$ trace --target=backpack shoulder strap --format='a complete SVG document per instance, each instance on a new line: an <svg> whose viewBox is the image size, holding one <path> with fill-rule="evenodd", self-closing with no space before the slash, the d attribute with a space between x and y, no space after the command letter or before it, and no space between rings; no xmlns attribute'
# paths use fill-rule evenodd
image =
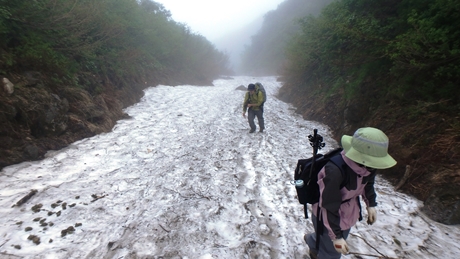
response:
<svg viewBox="0 0 460 259"><path fill-rule="evenodd" d="M335 156L330 158L330 161L334 163L341 171L344 179L340 186L341 188L345 187L349 180L349 175L347 172L348 167L341 155L337 155ZM361 221L363 219L362 215L362 211L361 204L359 200L359 196L356 197L359 210L359 221ZM347 202L351 199L347 199L341 202L343 203Z"/></svg>
<svg viewBox="0 0 460 259"><path fill-rule="evenodd" d="M340 170L342 174L343 180L341 184L341 188L345 186L347 182L348 179L347 174L347 165L343 159L340 153L331 157L329 161L336 165Z"/></svg>
<svg viewBox="0 0 460 259"><path fill-rule="evenodd" d="M342 154L338 154L331 157L329 161L330 161L336 165L342 172L343 173L344 173L344 169L346 169L347 168L343 166L346 166L346 164L341 155Z"/></svg>

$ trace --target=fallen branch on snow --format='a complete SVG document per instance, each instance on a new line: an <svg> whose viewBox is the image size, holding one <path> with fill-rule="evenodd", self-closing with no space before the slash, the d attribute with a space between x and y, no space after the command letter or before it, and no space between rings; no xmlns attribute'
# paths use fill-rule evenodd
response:
<svg viewBox="0 0 460 259"><path fill-rule="evenodd" d="M410 177L411 173L410 165L406 165L406 169L403 177L395 188L395 190L397 190L401 188L405 183L409 177Z"/></svg>
<svg viewBox="0 0 460 259"><path fill-rule="evenodd" d="M195 191L193 190L192 190L195 195L196 193L196 196L186 196L177 191L176 191L168 188L164 188L172 192L174 192L176 193L181 197L185 199L204 199L211 200L211 198Z"/></svg>
<svg viewBox="0 0 460 259"><path fill-rule="evenodd" d="M349 252L349 254L351 254L361 256L367 256L376 257L380 259L399 259L397 258L389 257L385 255L379 251L374 247L366 240L360 236L352 233L349 234L351 235L360 238L368 245L376 251L379 255L364 254L353 252Z"/></svg>
<svg viewBox="0 0 460 259"><path fill-rule="evenodd" d="M99 196L98 196L94 194L92 195L91 195L94 199L90 201L92 202L96 201L109 195L107 194Z"/></svg>
<svg viewBox="0 0 460 259"><path fill-rule="evenodd" d="M360 257L363 256L376 257L380 259L397 259L399 258L394 258L385 256L383 255L384 256L379 255L365 254L353 252L349 252L349 254L360 256Z"/></svg>
<svg viewBox="0 0 460 259"><path fill-rule="evenodd" d="M160 224L158 225L165 231L169 233L170 232L172 231L166 229Z"/></svg>
<svg viewBox="0 0 460 259"><path fill-rule="evenodd" d="M38 192L38 191L34 189L29 192L31 193L29 193L21 199L15 204L11 207L19 206L25 203L26 202L34 195Z"/></svg>

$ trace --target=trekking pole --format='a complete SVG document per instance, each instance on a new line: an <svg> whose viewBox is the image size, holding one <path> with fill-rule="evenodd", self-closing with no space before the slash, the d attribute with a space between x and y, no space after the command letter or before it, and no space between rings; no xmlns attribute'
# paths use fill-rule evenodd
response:
<svg viewBox="0 0 460 259"><path fill-rule="evenodd" d="M316 157L318 150L325 146L325 143L323 143L323 138L321 135L317 134L318 129L314 129L314 131L313 136L309 134L308 138L310 142L310 144L313 148L313 152L312 163L310 171L310 176L309 178L311 182L311 180L314 169ZM318 204L317 213L317 218L316 223L317 221L316 238L316 247L317 251L319 249L320 239L320 234L321 236L323 229L323 225L321 221L320 223L320 212L319 214L320 208ZM304 212L306 216L307 219L308 217L307 204L305 204L304 207ZM307 185L309 184L308 182Z"/></svg>

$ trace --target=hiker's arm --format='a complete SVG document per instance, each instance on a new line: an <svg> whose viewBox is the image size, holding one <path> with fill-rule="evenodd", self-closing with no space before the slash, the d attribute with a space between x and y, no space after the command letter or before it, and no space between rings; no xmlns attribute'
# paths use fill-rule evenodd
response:
<svg viewBox="0 0 460 259"><path fill-rule="evenodd" d="M343 180L341 171L332 163L328 163L320 172L318 177L319 179L318 183L320 188L320 192L321 196L320 200L321 204L320 204L323 209L323 221L330 234L331 239L335 239L342 238L342 233L340 225L340 218L339 211L341 204L342 200L342 196L340 190L340 186ZM332 232L334 236L331 236Z"/></svg>
<svg viewBox="0 0 460 259"><path fill-rule="evenodd" d="M248 106L249 98L249 94L247 91L244 98L243 107L243 114L245 114L247 110Z"/></svg>
<svg viewBox="0 0 460 259"><path fill-rule="evenodd" d="M376 197L377 196L374 188L374 184L376 175L376 172L374 172L366 178L368 178L368 181L366 185L364 190L364 194L363 199L367 206L368 207L375 207L377 206Z"/></svg>

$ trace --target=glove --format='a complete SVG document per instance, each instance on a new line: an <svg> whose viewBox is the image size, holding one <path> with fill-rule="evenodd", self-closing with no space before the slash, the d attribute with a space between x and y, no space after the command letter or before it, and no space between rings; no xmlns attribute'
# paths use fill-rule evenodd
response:
<svg viewBox="0 0 460 259"><path fill-rule="evenodd" d="M368 218L367 222L370 226L371 225L376 222L377 218L377 213L375 207L367 207L368 214Z"/></svg>
<svg viewBox="0 0 460 259"><path fill-rule="evenodd" d="M347 244L345 240L342 238L338 239L333 240L334 247L337 252L345 255L349 253L349 249Z"/></svg>

